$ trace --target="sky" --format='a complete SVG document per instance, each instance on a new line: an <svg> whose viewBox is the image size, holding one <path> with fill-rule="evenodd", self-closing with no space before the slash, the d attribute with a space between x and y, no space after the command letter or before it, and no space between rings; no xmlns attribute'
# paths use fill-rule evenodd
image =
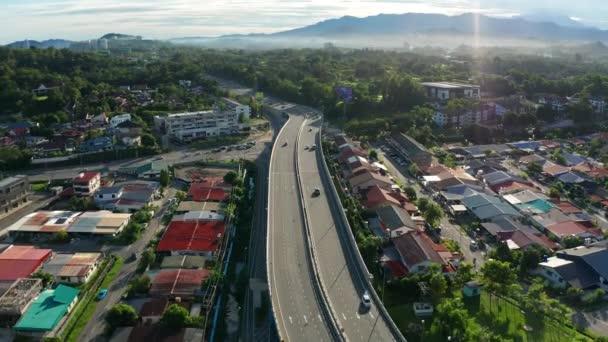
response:
<svg viewBox="0 0 608 342"><path fill-rule="evenodd" d="M494 16L511 16L530 13L550 13L569 17L587 25L608 29L608 0L579 0L574 7L572 0L170 0L0 0L0 45L23 39L42 40L52 38L79 40L93 39L110 32L140 35L146 38L165 39L179 37L204 37L240 33L270 33L310 25L322 20L349 15L361 17L383 13L402 13L411 12L455 15L470 12L476 12Z"/></svg>

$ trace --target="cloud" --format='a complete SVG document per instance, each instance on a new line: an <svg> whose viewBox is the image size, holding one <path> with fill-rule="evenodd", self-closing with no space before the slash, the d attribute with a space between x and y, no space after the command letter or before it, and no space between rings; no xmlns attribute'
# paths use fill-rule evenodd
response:
<svg viewBox="0 0 608 342"><path fill-rule="evenodd" d="M498 16L511 16L537 8L548 8L581 18L581 22L601 22L608 14L602 0L587 0L599 7L591 10L577 6L577 10L569 10L570 1L561 0L534 0L532 6L530 0L247 0L31 0L2 0L0 7L0 21L5 29L0 30L0 43L28 38L40 40L55 37L77 40L94 38L109 32L117 32L141 35L148 38L166 38L184 36L211 36L224 34L274 32L304 26L326 19L350 15L359 17L384 13L403 13L407 12L438 13L453 15L468 12L475 12Z"/></svg>

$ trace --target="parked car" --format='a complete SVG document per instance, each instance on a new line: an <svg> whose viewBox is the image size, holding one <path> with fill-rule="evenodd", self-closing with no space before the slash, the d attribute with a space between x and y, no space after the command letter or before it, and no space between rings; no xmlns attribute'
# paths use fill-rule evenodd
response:
<svg viewBox="0 0 608 342"><path fill-rule="evenodd" d="M98 294L96 298L98 299L96 300L101 300L105 298L107 294L108 290L104 288L105 289L101 289Z"/></svg>

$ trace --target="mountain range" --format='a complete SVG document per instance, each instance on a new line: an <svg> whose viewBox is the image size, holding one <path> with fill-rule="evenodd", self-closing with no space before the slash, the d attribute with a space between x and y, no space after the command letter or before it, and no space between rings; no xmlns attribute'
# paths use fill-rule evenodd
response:
<svg viewBox="0 0 608 342"><path fill-rule="evenodd" d="M213 46L227 43L238 44L285 41L294 44L304 41L309 43L316 42L347 41L371 44L378 43L384 44L388 40L400 47L403 39L418 38L424 37L421 41L428 41L427 45L433 45L434 41L427 38L438 37L445 38L458 37L458 43L470 43L469 38L476 37L482 39L482 43L492 46L492 39L544 42L583 41L608 41L608 31L586 26L566 17L531 15L508 18L499 18L469 13L455 16L436 14L408 13L404 14L383 14L361 18L350 16L326 20L304 27L268 34L247 34L216 37L190 37L170 39L176 43L196 43ZM395 42L395 38L401 39Z"/></svg>
<svg viewBox="0 0 608 342"><path fill-rule="evenodd" d="M608 31L585 26L567 17L544 14L531 14L508 18L499 18L469 13L455 16L436 14L407 13L405 14L383 14L361 18L350 16L326 20L307 26L290 30L267 34L239 34L216 37L187 37L170 39L169 42L203 45L209 47L257 48L319 46L329 42L344 46L357 47L403 47L406 40L408 45L454 47L462 44L492 46L515 46L533 43L596 42L608 42ZM44 41L21 41L8 44L9 47L20 47L35 46L41 48L53 47L58 48L69 47L73 42L61 39L52 39ZM141 39L141 36L133 36L110 32L101 38L120 40Z"/></svg>

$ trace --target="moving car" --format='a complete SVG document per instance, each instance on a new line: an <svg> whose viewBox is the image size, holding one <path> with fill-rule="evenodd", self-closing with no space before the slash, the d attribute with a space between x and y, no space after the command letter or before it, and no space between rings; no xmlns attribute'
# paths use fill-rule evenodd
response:
<svg viewBox="0 0 608 342"><path fill-rule="evenodd" d="M363 294L361 298L361 304L364 308L368 309L371 308L371 298L369 292L366 290Z"/></svg>
<svg viewBox="0 0 608 342"><path fill-rule="evenodd" d="M288 145L287 141L285 141L282 146L284 147Z"/></svg>
<svg viewBox="0 0 608 342"><path fill-rule="evenodd" d="M104 288L105 289L101 289L98 294L96 298L98 299L96 300L101 300L106 297L108 290Z"/></svg>
<svg viewBox="0 0 608 342"><path fill-rule="evenodd" d="M320 194L320 190L319 188L315 188L312 194L313 197L319 196Z"/></svg>

